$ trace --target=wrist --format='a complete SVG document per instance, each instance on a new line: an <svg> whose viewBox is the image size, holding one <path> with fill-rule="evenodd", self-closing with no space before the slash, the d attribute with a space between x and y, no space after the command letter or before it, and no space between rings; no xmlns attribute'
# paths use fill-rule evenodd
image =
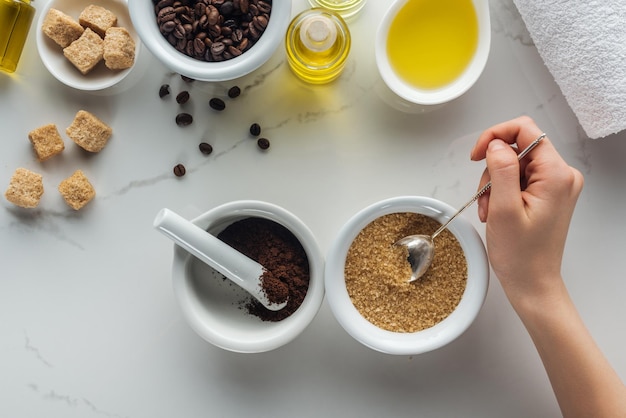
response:
<svg viewBox="0 0 626 418"><path fill-rule="evenodd" d="M527 326L537 322L542 323L547 319L558 317L574 309L570 296L560 275L553 275L539 280L540 285L534 285L530 288L504 289L512 306L520 318Z"/></svg>

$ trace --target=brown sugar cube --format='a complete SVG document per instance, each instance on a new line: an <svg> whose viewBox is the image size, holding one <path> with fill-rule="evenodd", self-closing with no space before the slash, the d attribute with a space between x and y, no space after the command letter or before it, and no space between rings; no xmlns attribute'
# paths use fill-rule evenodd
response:
<svg viewBox="0 0 626 418"><path fill-rule="evenodd" d="M44 161L63 151L65 147L62 139L55 124L48 124L33 130L27 135L32 144L37 157L38 161Z"/></svg>
<svg viewBox="0 0 626 418"><path fill-rule="evenodd" d="M79 210L92 200L95 196L95 190L87 178L81 170L76 170L72 175L64 180L59 184L58 189L67 204L75 210Z"/></svg>
<svg viewBox="0 0 626 418"><path fill-rule="evenodd" d="M9 187L5 193L5 196L8 201L18 206L25 208L33 208L37 206L44 191L42 177L41 175L24 168L18 168L15 171L10 181Z"/></svg>
<svg viewBox="0 0 626 418"><path fill-rule="evenodd" d="M87 74L103 59L103 42L102 38L88 27L79 38L67 47L63 49L64 56L83 74Z"/></svg>
<svg viewBox="0 0 626 418"><path fill-rule="evenodd" d="M120 27L111 27L106 32L104 39L104 51L103 55L105 62L105 64L109 69L116 70L126 69L132 67L135 59L135 43L127 29Z"/></svg>
<svg viewBox="0 0 626 418"><path fill-rule="evenodd" d="M98 152L102 150L112 134L112 128L107 125L92 114L80 109L77 113L71 125L66 130L67 135L78 145L89 152Z"/></svg>
<svg viewBox="0 0 626 418"><path fill-rule="evenodd" d="M117 17L114 13L103 7L95 5L89 5L83 10L79 16L79 22L83 27L91 29L103 38L104 38L107 29L111 28L117 24Z"/></svg>
<svg viewBox="0 0 626 418"><path fill-rule="evenodd" d="M78 22L68 15L56 9L51 8L46 15L42 24L42 32L64 49L81 36L84 31L84 29Z"/></svg>

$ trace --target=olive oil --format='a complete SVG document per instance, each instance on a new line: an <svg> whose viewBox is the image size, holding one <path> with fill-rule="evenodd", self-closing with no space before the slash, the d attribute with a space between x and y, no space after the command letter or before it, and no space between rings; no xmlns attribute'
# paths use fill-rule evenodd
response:
<svg viewBox="0 0 626 418"><path fill-rule="evenodd" d="M301 13L294 18L287 29L285 46L289 65L293 72L304 81L314 84L320 84L327 83L339 77L344 68L351 47L351 37L345 21L337 13L318 8L314 8Z"/></svg>
<svg viewBox="0 0 626 418"><path fill-rule="evenodd" d="M4 71L13 73L16 69L36 10L30 5L30 0L0 0L0 69Z"/></svg>
<svg viewBox="0 0 626 418"><path fill-rule="evenodd" d="M408 83L416 87L426 89L434 89L442 87L451 82L461 75L470 62L477 48L478 42L478 21L475 9L471 0L408 0L406 4L400 9L391 23L387 40L387 51L390 63L395 72Z"/></svg>
<svg viewBox="0 0 626 418"><path fill-rule="evenodd" d="M367 0L308 0L312 7L320 7L339 13L344 19L348 19L354 16L359 13L364 6Z"/></svg>

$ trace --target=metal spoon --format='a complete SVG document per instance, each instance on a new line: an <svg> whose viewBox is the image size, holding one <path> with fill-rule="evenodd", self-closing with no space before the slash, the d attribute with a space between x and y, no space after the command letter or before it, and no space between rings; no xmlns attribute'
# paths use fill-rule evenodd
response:
<svg viewBox="0 0 626 418"><path fill-rule="evenodd" d="M439 227L431 236L425 235L413 235L407 236L396 241L394 245L401 245L406 247L408 251L408 260L411 266L412 272L409 282L413 282L423 276L430 266L434 256L434 244L433 240L460 214L488 190L491 188L491 181L489 181L462 207L446 222ZM538 137L517 156L519 161L526 155L545 138L546 134L544 132Z"/></svg>
<svg viewBox="0 0 626 418"><path fill-rule="evenodd" d="M251 294L256 299L268 309L273 311L277 311L285 307L288 301L277 303L270 301L262 285L262 277L267 270L258 263L196 225L168 209L161 209L154 220L154 227L184 249L215 269Z"/></svg>

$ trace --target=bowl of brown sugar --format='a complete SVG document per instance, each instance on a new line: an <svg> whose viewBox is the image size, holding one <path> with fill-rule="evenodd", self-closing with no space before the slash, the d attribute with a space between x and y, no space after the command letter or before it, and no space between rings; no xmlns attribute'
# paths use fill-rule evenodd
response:
<svg viewBox="0 0 626 418"><path fill-rule="evenodd" d="M250 353L266 352L287 344L299 335L316 316L324 297L324 261L313 234L303 222L289 211L267 202L247 200L224 203L195 218L192 222L259 263L281 281L288 291L287 305L279 311L271 311L230 280L177 245L174 249L173 276L174 292L184 317L195 332L205 340L216 346L233 352Z"/></svg>
<svg viewBox="0 0 626 418"><path fill-rule="evenodd" d="M327 300L338 322L354 338L366 346L381 352L400 355L413 355L435 350L453 341L467 330L478 314L486 297L489 278L489 265L484 245L478 233L467 219L459 217L435 239L435 255L432 265L424 276L415 282L409 282L411 271L406 248L393 245L399 238L414 234L431 234L457 210L443 202L432 198L406 196L380 201L358 212L341 229L326 258L325 283Z"/></svg>

